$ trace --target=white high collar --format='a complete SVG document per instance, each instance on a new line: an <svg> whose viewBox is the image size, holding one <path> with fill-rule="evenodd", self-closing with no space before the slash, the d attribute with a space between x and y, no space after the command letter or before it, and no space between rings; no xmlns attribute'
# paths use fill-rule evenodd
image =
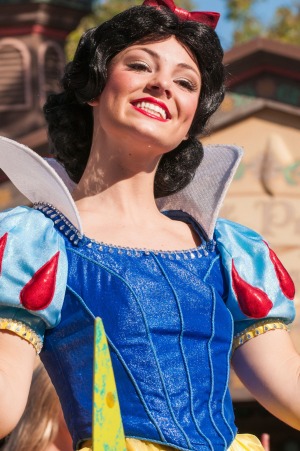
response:
<svg viewBox="0 0 300 451"><path fill-rule="evenodd" d="M204 147L204 157L193 179L186 188L175 194L157 200L157 204L160 210L181 210L189 214L200 223L208 238L212 238L216 222L223 200L242 157L242 149L232 145L210 145ZM31 203L42 202L49 203L61 211L82 234L82 228L79 214L77 208L68 188L72 185L65 172L60 166L53 165L50 160L45 160L29 148L17 142L5 137L0 137L0 167L6 174L11 181L18 189Z"/></svg>

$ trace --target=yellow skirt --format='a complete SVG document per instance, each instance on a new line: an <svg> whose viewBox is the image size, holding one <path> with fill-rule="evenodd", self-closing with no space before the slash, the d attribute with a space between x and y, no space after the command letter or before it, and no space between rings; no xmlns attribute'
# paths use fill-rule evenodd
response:
<svg viewBox="0 0 300 451"><path fill-rule="evenodd" d="M265 451L261 443L258 438L253 435L249 434L237 434L236 438L232 444L228 449L228 451ZM174 450L174 448L136 439L130 438L126 438L126 445L127 451L170 451ZM79 451L92 451L92 449L89 445L85 447L80 449ZM93 450L96 451L101 451L99 450Z"/></svg>

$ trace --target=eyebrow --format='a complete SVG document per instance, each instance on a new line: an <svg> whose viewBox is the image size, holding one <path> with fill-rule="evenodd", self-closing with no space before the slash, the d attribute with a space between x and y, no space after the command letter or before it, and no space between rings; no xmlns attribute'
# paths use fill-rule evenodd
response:
<svg viewBox="0 0 300 451"><path fill-rule="evenodd" d="M136 50L141 50L147 53L153 57L157 59L160 59L160 55L154 51L148 48L142 47L137 47ZM186 63L179 63L177 66L193 71L197 76L200 76L200 72L198 71L193 67ZM127 49L130 50L130 47Z"/></svg>

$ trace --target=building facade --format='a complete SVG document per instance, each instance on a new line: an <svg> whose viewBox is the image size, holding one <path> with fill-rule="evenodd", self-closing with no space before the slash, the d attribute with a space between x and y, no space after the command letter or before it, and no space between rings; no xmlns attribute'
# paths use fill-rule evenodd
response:
<svg viewBox="0 0 300 451"><path fill-rule="evenodd" d="M262 39L257 39L234 48L225 54L225 59L228 75L228 91L220 110L214 117L211 125L212 133L204 142L209 143L232 143L244 148L244 156L221 211L221 215L250 227L261 233L278 255L292 276L296 286L296 296L295 301L297 312L296 320L291 329L291 337L300 353L300 152L299 144L300 136L300 47ZM258 435L264 432L271 433L271 451L300 451L300 433L286 426L269 414L255 402L236 376L232 373L231 388L236 403L237 421L241 431L250 430Z"/></svg>
<svg viewBox="0 0 300 451"><path fill-rule="evenodd" d="M300 293L300 151L299 144L300 138L300 47L283 44L263 39L257 39L234 48L225 54L225 59L228 75L228 91L220 110L211 120L211 135L203 139L203 144L216 143L235 144L244 148L244 157L230 189L222 210L222 216L244 224L260 232L275 250L294 279L298 293ZM14 139L30 147L44 157L49 151L42 106L48 93L59 90L58 82L65 64L64 47L66 37L77 25L81 18L91 10L93 0L44 0L0 1L0 135ZM237 418L241 432L250 431L259 435L263 432L271 433L272 451L300 451L300 433L289 428L269 415L253 401L251 397L233 373L231 385L233 396L236 402ZM23 196L13 187L4 174L0 172L0 210L26 202ZM300 353L300 299L298 294L295 301L298 313L297 320L292 328L291 335Z"/></svg>
<svg viewBox="0 0 300 451"><path fill-rule="evenodd" d="M14 139L30 147L43 156L49 152L49 148L42 107L48 94L59 90L59 80L66 62L64 48L67 35L76 27L83 16L91 12L93 0L0 0L0 135ZM7 180L6 176L0 170L0 209L19 204L23 198L18 192Z"/></svg>

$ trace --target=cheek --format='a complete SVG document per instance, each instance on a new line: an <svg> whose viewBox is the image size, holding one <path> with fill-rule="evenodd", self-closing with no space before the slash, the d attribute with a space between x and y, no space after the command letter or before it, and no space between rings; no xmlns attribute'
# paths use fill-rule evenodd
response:
<svg viewBox="0 0 300 451"><path fill-rule="evenodd" d="M115 73L111 74L106 84L105 88L103 92L107 91L106 92L113 96L124 95L128 94L134 89L136 84L134 78L131 73L127 72L117 72L119 73Z"/></svg>
<svg viewBox="0 0 300 451"><path fill-rule="evenodd" d="M196 110L197 112L198 102L198 97L196 97L192 99L188 99L190 100L186 102L185 101L184 108L186 118L186 122L188 122L191 124L195 116Z"/></svg>

